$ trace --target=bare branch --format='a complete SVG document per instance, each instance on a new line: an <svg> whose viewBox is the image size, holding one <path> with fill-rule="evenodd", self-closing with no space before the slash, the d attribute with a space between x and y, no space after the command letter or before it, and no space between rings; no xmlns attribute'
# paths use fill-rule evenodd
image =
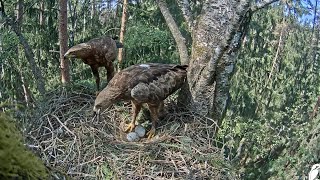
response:
<svg viewBox="0 0 320 180"><path fill-rule="evenodd" d="M177 4L178 4L181 10L185 20L187 22L188 28L192 33L194 26L192 13L191 12L189 0L177 0Z"/></svg>
<svg viewBox="0 0 320 180"><path fill-rule="evenodd" d="M32 73L33 73L35 79L37 80L36 83L38 90L42 95L45 94L46 90L45 89L45 84L44 79L42 75L41 70L36 63L35 59L34 58L34 54L28 42L20 31L18 25L8 19L8 22L14 32L18 38L20 43L23 47L24 49L25 55L30 65Z"/></svg>
<svg viewBox="0 0 320 180"><path fill-rule="evenodd" d="M310 113L309 118L311 120L316 117L318 113L318 109L320 105L320 97L319 95L317 102L314 106L313 111Z"/></svg>
<svg viewBox="0 0 320 180"><path fill-rule="evenodd" d="M35 79L37 80L36 83L38 90L41 94L44 94L46 92L45 89L45 84L44 79L41 73L41 70L37 65L34 58L34 54L29 44L23 35L19 28L19 25L11 18L6 16L5 11L4 3L3 0L0 0L0 9L1 13L0 16L2 16L3 17L5 21L4 24L8 24L11 28L18 38L20 43L23 47L24 49L25 55L31 67L31 70ZM22 12L21 16L20 14L17 19L20 19L23 14Z"/></svg>
<svg viewBox="0 0 320 180"><path fill-rule="evenodd" d="M242 138L236 151L237 152L235 156L232 160L233 163L238 162L239 162L244 155L244 152L247 147L245 146L249 146L247 142L247 139L246 138Z"/></svg>
<svg viewBox="0 0 320 180"><path fill-rule="evenodd" d="M252 7L250 8L252 12L254 12L266 7L271 4L280 0L265 0L263 1L262 1L253 5L254 6L250 6Z"/></svg>
<svg viewBox="0 0 320 180"><path fill-rule="evenodd" d="M185 42L185 40L180 31L169 10L165 1L163 0L157 0L158 7L159 7L162 14L177 44L179 50L180 60L181 64L188 64L189 61L187 48Z"/></svg>
<svg viewBox="0 0 320 180"><path fill-rule="evenodd" d="M3 0L0 0L0 11L2 16L5 17L6 16L5 11L4 4Z"/></svg>

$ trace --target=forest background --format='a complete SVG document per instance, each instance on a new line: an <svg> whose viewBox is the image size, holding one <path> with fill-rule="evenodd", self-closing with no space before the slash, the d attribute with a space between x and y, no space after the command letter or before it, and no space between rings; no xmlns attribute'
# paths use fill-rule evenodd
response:
<svg viewBox="0 0 320 180"><path fill-rule="evenodd" d="M265 7L253 13L238 53L234 73L230 81L230 101L225 115L215 136L215 140L222 143L216 147L223 149L225 161L229 162L233 170L243 179L293 178L297 179L305 177L313 164L320 162L320 123L317 115L320 99L319 62L320 58L319 39L320 34L319 1L315 0L296 1L292 0L282 0ZM25 127L32 123L32 114L46 97L62 88L59 31L59 2L48 0L35 1L31 0L8 0L2 1L2 13L0 17L0 107L1 111L10 113L16 120L24 133ZM129 0L127 6L126 30L124 36L123 58L120 64L114 63L120 68L124 68L134 64L150 62L171 63L180 63L177 45L158 6L159 1L145 0ZM69 47L96 37L107 35L116 36L120 35L123 2L114 0L65 0L68 19L66 40ZM90 92L94 92L95 85L90 68L79 60L71 60L69 71L72 85L68 85L68 91L79 91L85 88ZM167 1L166 3L183 37L190 55L192 44L192 34L176 1ZM202 1L192 0L192 11L196 12L201 10ZM105 75L104 71L99 72Z"/></svg>

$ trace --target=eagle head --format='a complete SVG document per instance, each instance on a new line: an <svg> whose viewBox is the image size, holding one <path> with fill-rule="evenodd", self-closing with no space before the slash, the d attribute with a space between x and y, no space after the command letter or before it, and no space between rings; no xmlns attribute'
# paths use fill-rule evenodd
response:
<svg viewBox="0 0 320 180"><path fill-rule="evenodd" d="M94 105L93 110L95 114L99 114L106 109L107 109L118 100L118 93L115 93L112 89L114 88L110 88L107 86L106 88L99 93L95 100L95 101Z"/></svg>
<svg viewBox="0 0 320 180"><path fill-rule="evenodd" d="M92 52L92 48L89 44L85 43L81 43L81 44L76 45L72 47L64 54L64 58L85 58L89 56Z"/></svg>

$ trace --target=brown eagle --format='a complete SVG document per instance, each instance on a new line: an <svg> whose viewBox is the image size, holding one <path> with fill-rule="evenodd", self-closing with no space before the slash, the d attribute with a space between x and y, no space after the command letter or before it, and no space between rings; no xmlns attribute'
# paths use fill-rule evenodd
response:
<svg viewBox="0 0 320 180"><path fill-rule="evenodd" d="M108 82L111 80L114 75L114 69L113 62L116 58L117 54L117 48L122 48L122 44L118 42L116 42L113 38L109 37L98 37L100 38L96 38L89 40L90 41L84 43L78 44L72 47L65 53L64 58L81 58L84 63L89 65L96 80L97 92L99 92L100 80L98 69L100 67L105 67L107 71L107 78Z"/></svg>
<svg viewBox="0 0 320 180"><path fill-rule="evenodd" d="M146 103L150 112L152 121L152 128L147 134L148 138L152 138L155 134L156 121L158 120L159 111L163 108L163 103L166 98L181 87L185 83L187 75L187 65L164 64L156 63L146 63L148 64L133 65L117 73L108 84L107 87L100 92L95 101L93 110L98 116L101 111L106 109L116 102L123 100L131 100L132 106L132 120L125 132L132 131L135 127L136 118L143 104Z"/></svg>

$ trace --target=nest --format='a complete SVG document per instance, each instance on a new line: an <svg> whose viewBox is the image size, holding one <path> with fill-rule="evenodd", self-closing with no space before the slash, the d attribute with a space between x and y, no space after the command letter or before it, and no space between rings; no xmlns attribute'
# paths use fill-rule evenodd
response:
<svg viewBox="0 0 320 180"><path fill-rule="evenodd" d="M93 117L92 109L95 97L87 94L63 91L58 94L51 94L49 98L37 109L37 113L27 134L28 146L38 153L38 154L48 166L64 171L71 177L77 179L214 179L234 179L234 174L229 162L224 159L222 153L221 149L217 148L216 140L212 136L215 129L215 124L209 119L202 117L191 112L179 111L172 100L167 100L166 105L167 113L158 123L155 137L149 140L144 138L137 142L128 142L123 131L122 122L131 120L130 105L115 105L110 109L102 114L99 119Z"/></svg>

